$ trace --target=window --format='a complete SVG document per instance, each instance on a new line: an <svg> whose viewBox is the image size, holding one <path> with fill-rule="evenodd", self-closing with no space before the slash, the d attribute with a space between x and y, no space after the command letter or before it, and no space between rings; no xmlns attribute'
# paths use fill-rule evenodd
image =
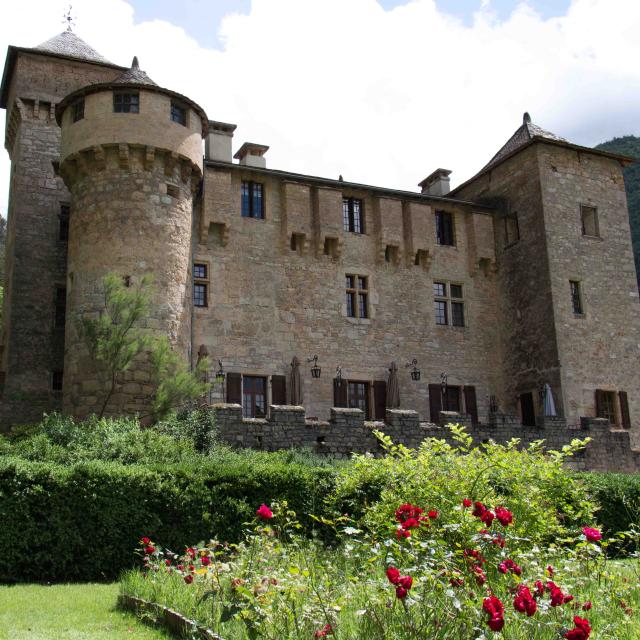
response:
<svg viewBox="0 0 640 640"><path fill-rule="evenodd" d="M61 392L63 388L63 370L52 371L51 390L54 392Z"/></svg>
<svg viewBox="0 0 640 640"><path fill-rule="evenodd" d="M346 274L346 302L347 316L355 318L368 318L368 278L365 276Z"/></svg>
<svg viewBox="0 0 640 640"><path fill-rule="evenodd" d="M193 305L199 307L208 307L208 283L209 279L208 272L208 264L196 262L193 266Z"/></svg>
<svg viewBox="0 0 640 640"><path fill-rule="evenodd" d="M509 246L519 241L520 237L519 230L518 215L515 211L504 217L504 226L505 246Z"/></svg>
<svg viewBox="0 0 640 640"><path fill-rule="evenodd" d="M72 107L72 122L76 122L80 120L84 119L84 99L80 99L75 102Z"/></svg>
<svg viewBox="0 0 640 640"><path fill-rule="evenodd" d="M243 394L242 399L243 417L252 418L266 417L266 378L254 376L243 376L242 383Z"/></svg>
<svg viewBox="0 0 640 640"><path fill-rule="evenodd" d="M59 328L64 328L66 319L66 287L56 287L55 298L54 327Z"/></svg>
<svg viewBox="0 0 640 640"><path fill-rule="evenodd" d="M167 183L166 185L167 195L173 198L179 198L180 194L180 191L178 186Z"/></svg>
<svg viewBox="0 0 640 640"><path fill-rule="evenodd" d="M583 315L583 307L581 297L580 283L577 281L570 281L571 298L572 304L573 313L577 315Z"/></svg>
<svg viewBox="0 0 640 640"><path fill-rule="evenodd" d="M243 181L241 187L241 213L242 217L247 217L259 219L264 219L263 188L263 184L249 181Z"/></svg>
<svg viewBox="0 0 640 640"><path fill-rule="evenodd" d="M114 112L119 113L139 113L139 94L136 92L114 92L113 96L114 102Z"/></svg>
<svg viewBox="0 0 640 640"><path fill-rule="evenodd" d="M354 408L361 409L367 419L370 417L369 408L369 388L370 386L368 382L363 382L349 381L347 386L348 396L348 408Z"/></svg>
<svg viewBox="0 0 640 640"><path fill-rule="evenodd" d="M609 419L608 420L610 424L617 424L616 411L615 391L596 390L596 407L597 417Z"/></svg>
<svg viewBox="0 0 640 640"><path fill-rule="evenodd" d="M70 206L67 204L60 204L59 221L59 230L58 237L59 241L66 242L68 241L69 233L69 228Z"/></svg>
<svg viewBox="0 0 640 640"><path fill-rule="evenodd" d="M435 320L437 325L450 325L460 327L465 327L465 320L463 296L463 288L461 284L448 284L445 282L434 282L433 287Z"/></svg>
<svg viewBox="0 0 640 640"><path fill-rule="evenodd" d="M597 209L596 207L585 205L581 205L580 208L581 214L582 232L583 236L600 237L599 231Z"/></svg>
<svg viewBox="0 0 640 640"><path fill-rule="evenodd" d="M443 410L461 413L460 390L460 386L447 386L446 391L443 397Z"/></svg>
<svg viewBox="0 0 640 640"><path fill-rule="evenodd" d="M455 245L454 236L453 217L451 213L440 211L436 211L435 215L436 219L436 238L437 244L451 246Z"/></svg>
<svg viewBox="0 0 640 640"><path fill-rule="evenodd" d="M362 234L364 231L363 206L363 201L360 199L349 197L343 197L343 227L345 231Z"/></svg>
<svg viewBox="0 0 640 640"><path fill-rule="evenodd" d="M187 122L187 112L186 108L177 103L172 100L171 105L170 119L174 122L186 126Z"/></svg>

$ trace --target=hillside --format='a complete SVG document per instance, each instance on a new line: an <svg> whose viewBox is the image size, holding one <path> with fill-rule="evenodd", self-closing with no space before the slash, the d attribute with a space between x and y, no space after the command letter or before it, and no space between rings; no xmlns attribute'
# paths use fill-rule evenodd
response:
<svg viewBox="0 0 640 640"><path fill-rule="evenodd" d="M629 210L632 238L638 283L640 289L640 162L624 168L624 174ZM640 137L628 135L619 138L615 138L596 146L596 148L611 152L640 158Z"/></svg>

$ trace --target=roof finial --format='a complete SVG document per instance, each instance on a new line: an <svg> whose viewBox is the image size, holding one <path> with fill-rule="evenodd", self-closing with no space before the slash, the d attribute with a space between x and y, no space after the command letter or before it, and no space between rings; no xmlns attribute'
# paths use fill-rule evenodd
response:
<svg viewBox="0 0 640 640"><path fill-rule="evenodd" d="M132 61L131 68L136 70L139 69L139 64L137 56L134 56Z"/></svg>
<svg viewBox="0 0 640 640"><path fill-rule="evenodd" d="M523 124L527 124L531 123L531 117L529 113L528 112L524 112L523 117Z"/></svg>
<svg viewBox="0 0 640 640"><path fill-rule="evenodd" d="M66 21L67 25L67 31L71 32L72 30L72 26L75 26L74 17L73 18L71 14L72 12L72 6L71 3L68 7L67 11L63 14L63 25Z"/></svg>

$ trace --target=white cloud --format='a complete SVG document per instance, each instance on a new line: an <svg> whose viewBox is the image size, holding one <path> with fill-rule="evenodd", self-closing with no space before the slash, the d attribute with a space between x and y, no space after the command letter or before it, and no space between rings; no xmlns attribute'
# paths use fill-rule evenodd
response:
<svg viewBox="0 0 640 640"><path fill-rule="evenodd" d="M133 8L122 0L76 0L77 34L115 63L128 64L135 53L154 81L192 97L204 107L210 118L237 123L235 149L245 140L271 145L267 164L272 167L379 185L411 189L437 166L453 169L454 182L461 182L482 166L521 122L522 112L528 109L536 123L578 143L590 145L618 134L640 133L640 67L636 64L640 56L640 3L623 0L574 0L565 16L543 20L524 2L505 21L499 21L488 2L483 2L470 27L437 9L433 0L416 0L386 12L373 0L253 0L250 14L227 16L220 29L224 50L204 49L180 28L160 20L135 25ZM0 26L0 45L34 46L63 29L57 4L44 0L11 4ZM5 153L0 166L0 209L5 215L8 186L8 161Z"/></svg>

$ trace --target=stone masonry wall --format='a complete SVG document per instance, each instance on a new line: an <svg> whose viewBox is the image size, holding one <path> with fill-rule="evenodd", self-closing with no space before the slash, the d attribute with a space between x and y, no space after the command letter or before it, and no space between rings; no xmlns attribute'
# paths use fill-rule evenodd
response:
<svg viewBox="0 0 640 640"><path fill-rule="evenodd" d="M523 428L514 415L491 414L492 423L473 428L469 416L448 412L441 412L439 425L421 422L415 410L387 410L384 422L366 422L360 409L332 408L330 421L306 420L304 406L271 406L269 419L243 419L241 405L220 403L213 406L216 427L222 440L233 446L270 451L295 447L309 448L316 453L341 458L349 457L353 453L369 453L379 456L381 449L373 432L379 430L391 437L393 441L415 449L427 438L444 439L451 442L450 432L444 425L451 423L461 424L473 438L475 446L490 440L503 444L514 438L520 438L521 447L543 439L547 448L556 450L576 439L591 438L591 443L569 461L569 466L578 470L636 473L640 470L640 451L630 449L629 432L610 430L606 419L583 418L579 429L569 429L562 418L546 418L539 420L537 427Z"/></svg>

